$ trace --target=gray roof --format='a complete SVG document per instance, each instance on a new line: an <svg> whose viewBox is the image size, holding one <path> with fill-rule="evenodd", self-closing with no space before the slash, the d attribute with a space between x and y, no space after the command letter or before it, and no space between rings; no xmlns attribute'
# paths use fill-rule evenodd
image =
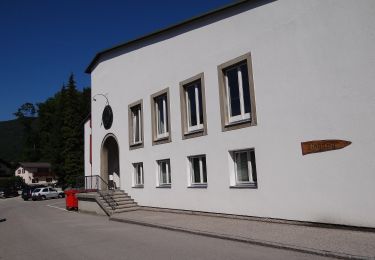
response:
<svg viewBox="0 0 375 260"><path fill-rule="evenodd" d="M249 3L251 4L250 8L254 8L277 0L238 0L233 3L222 7L192 18L182 22L160 30L121 44L115 46L101 51L97 53L86 69L85 72L90 74L103 56L112 52L117 51L123 48L134 47L135 45L143 43L154 38L158 36L165 35L176 30L183 28L184 26L193 24L194 22L198 22L202 21L207 18L212 17L234 9L239 6L245 5L245 4Z"/></svg>
<svg viewBox="0 0 375 260"><path fill-rule="evenodd" d="M51 168L51 164L47 162L21 162L18 164L25 168Z"/></svg>

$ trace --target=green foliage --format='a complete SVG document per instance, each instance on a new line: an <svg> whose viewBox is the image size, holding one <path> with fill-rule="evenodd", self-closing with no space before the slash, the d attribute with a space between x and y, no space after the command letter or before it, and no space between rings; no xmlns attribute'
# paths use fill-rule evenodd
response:
<svg viewBox="0 0 375 260"><path fill-rule="evenodd" d="M23 149L24 142L25 138L24 129L23 123L18 119L12 120L0 122L0 158L6 161L11 162L16 162L21 160ZM36 121L35 123L35 118L29 118L33 127L35 127Z"/></svg>
<svg viewBox="0 0 375 260"><path fill-rule="evenodd" d="M10 176L12 177L2 178L0 180L0 188L9 189L21 189L25 184L23 178L19 176Z"/></svg>
<svg viewBox="0 0 375 260"><path fill-rule="evenodd" d="M77 90L73 74L69 78L68 84L63 86L61 90L52 97L43 102L37 104L37 109L38 113L35 130L25 125L24 130L25 140L22 161L41 161L50 162L52 166L52 170L59 176L59 181L61 184L70 183L73 176L83 175L83 169L84 161L83 156L84 152L83 143L83 120L89 114L91 106L91 92L90 88L85 88L81 91ZM19 120L26 118L21 115L26 115L26 111L32 111L31 106L23 106L15 113L19 113Z"/></svg>

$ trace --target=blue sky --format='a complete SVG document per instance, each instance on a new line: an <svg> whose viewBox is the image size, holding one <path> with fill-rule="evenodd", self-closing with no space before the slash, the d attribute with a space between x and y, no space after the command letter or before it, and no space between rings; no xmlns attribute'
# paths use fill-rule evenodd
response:
<svg viewBox="0 0 375 260"><path fill-rule="evenodd" d="M74 72L79 89L90 85L90 76L83 72L96 53L119 43L124 42L166 27L233 2L233 0L185 0L175 1L169 0L147 1L101 0L0 0L0 121L9 120L14 118L13 114L19 106L26 102L36 103L42 102L57 92L68 78L70 74Z"/></svg>

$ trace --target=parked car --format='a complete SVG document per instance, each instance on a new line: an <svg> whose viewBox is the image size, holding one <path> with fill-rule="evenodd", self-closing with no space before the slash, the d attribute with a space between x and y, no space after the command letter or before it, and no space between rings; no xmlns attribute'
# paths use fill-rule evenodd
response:
<svg viewBox="0 0 375 260"><path fill-rule="evenodd" d="M59 194L56 189L50 187L47 187L43 188L36 188L32 193L32 200L45 199L55 198L59 198Z"/></svg>
<svg viewBox="0 0 375 260"><path fill-rule="evenodd" d="M31 197L32 199L32 192L37 188L41 188L46 186L40 185L38 186L27 186L22 189L22 195L21 193L22 198L26 201L30 199Z"/></svg>
<svg viewBox="0 0 375 260"><path fill-rule="evenodd" d="M4 188L0 190L0 197L2 198L6 198L19 196L18 191L14 188Z"/></svg>

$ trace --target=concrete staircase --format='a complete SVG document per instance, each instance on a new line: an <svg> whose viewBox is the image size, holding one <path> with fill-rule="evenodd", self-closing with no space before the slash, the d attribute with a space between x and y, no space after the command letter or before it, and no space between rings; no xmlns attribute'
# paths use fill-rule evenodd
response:
<svg viewBox="0 0 375 260"><path fill-rule="evenodd" d="M108 191L101 191L99 194L99 203L109 216L118 213L137 210L139 208L137 204L128 194L121 190L110 190Z"/></svg>

